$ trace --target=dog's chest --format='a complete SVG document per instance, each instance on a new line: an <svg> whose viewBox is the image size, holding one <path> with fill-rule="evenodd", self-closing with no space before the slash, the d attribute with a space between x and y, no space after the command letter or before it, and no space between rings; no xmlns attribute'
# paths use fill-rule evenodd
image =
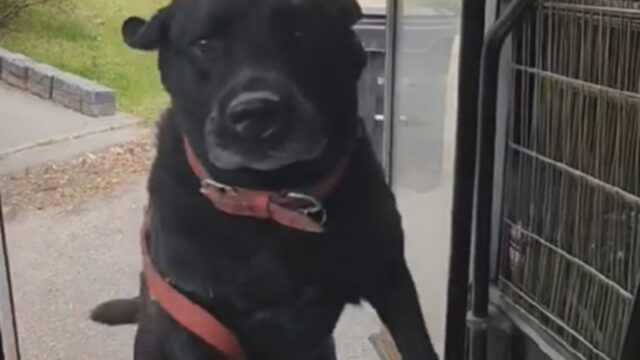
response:
<svg viewBox="0 0 640 360"><path fill-rule="evenodd" d="M282 306L298 302L304 297L308 297L310 293L321 292L323 278L329 268L328 261L323 261L320 255L323 251L320 247L311 246L305 249L282 246L257 246L247 249L252 244L246 244L244 249L240 246L218 246L214 243L209 243L206 249L196 249L189 247L187 241L173 241L163 244L163 249L156 254L162 272L182 291L195 296L202 302L215 304L225 303L240 311L251 311L257 309ZM238 245L243 245L239 240Z"/></svg>

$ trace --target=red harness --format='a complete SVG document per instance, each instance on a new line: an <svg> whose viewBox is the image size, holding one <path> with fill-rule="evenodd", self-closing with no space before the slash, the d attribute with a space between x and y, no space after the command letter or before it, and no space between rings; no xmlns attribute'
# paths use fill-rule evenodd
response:
<svg viewBox="0 0 640 360"><path fill-rule="evenodd" d="M342 160L333 173L315 186L305 191L295 191L273 192L231 188L213 181L199 162L186 138L184 142L185 154L194 173L202 182L201 192L221 211L234 215L268 219L289 228L310 232L323 232L326 215L325 209L318 199L326 197L336 186L344 174L348 159ZM148 218L145 218L141 233L141 242L144 276L151 298L158 304L179 324L230 360L246 360L245 352L234 334L206 310L191 301L174 288L157 272L150 258L149 249ZM318 220L310 216L315 214L321 215Z"/></svg>
<svg viewBox="0 0 640 360"><path fill-rule="evenodd" d="M151 299L161 306L177 323L194 334L229 360L245 360L246 356L243 349L233 333L208 312L193 302L176 290L157 272L150 258L148 246L149 240L147 219L146 218L141 233L141 245L143 260L143 271L147 287L148 287Z"/></svg>

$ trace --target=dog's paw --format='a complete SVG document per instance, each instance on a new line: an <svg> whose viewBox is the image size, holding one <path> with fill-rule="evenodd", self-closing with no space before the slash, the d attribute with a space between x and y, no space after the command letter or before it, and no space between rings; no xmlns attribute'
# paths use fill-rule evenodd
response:
<svg viewBox="0 0 640 360"><path fill-rule="evenodd" d="M90 318L95 322L102 324L111 326L136 324L140 308L140 297L134 297L134 298L110 300L100 304L94 309L91 311Z"/></svg>

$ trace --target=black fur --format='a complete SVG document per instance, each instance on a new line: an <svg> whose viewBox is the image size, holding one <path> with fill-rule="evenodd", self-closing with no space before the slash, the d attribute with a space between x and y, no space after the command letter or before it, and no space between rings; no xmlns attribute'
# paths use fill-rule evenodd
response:
<svg viewBox="0 0 640 360"><path fill-rule="evenodd" d="M122 28L126 43L139 49L160 49L159 65L163 81L172 98L172 106L160 122L157 154L148 183L152 259L159 272L170 279L177 289L216 316L236 334L252 360L301 359L326 360L335 358L332 332L345 305L369 300L390 330L405 360L437 360L426 330L413 283L404 258L403 235L395 200L367 139L358 135L356 84L364 63L363 50L350 28L361 14L354 0L176 0L147 23L140 19L128 20ZM286 98L294 107L305 101L306 106L293 121L321 121L320 134L328 140L320 156L296 162L266 172L251 167L261 161L251 155L267 145L233 143L229 148L248 164L240 169L220 169L209 155L218 150L219 139L209 140L206 128L222 118L209 115L223 104L230 88L246 69L275 73L259 85L275 92L289 86L297 95ZM182 136L187 136L199 158L216 179L230 185L262 189L285 189L306 186L325 177L342 157L351 156L349 165L340 183L323 202L328 214L325 233L313 234L289 229L269 221L223 214L199 193L199 183L185 159ZM135 360L218 359L218 354L167 316L149 297L143 283L140 298L117 301L96 310L92 316L103 323L138 323L135 351ZM190 43L212 28L221 31L219 60L189 59ZM287 37L290 31L304 31L313 43L292 44ZM287 131L283 143L309 139L304 129ZM263 54L252 52L252 46L265 45ZM221 22L225 30L219 30L213 20ZM140 308L138 313L122 311Z"/></svg>

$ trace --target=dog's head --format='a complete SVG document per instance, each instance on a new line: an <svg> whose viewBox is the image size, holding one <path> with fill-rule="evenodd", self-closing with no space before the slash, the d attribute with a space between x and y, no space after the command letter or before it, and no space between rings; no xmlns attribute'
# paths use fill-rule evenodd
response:
<svg viewBox="0 0 640 360"><path fill-rule="evenodd" d="M310 176L335 162L353 139L357 120L357 82L365 63L364 49L351 28L362 16L357 0L175 0L147 21L136 17L127 19L123 26L123 35L126 43L133 48L145 50L159 50L159 66L164 86L171 95L173 108L180 116L182 130L200 155L207 160L206 167L224 177L230 173L265 173L297 168Z"/></svg>

